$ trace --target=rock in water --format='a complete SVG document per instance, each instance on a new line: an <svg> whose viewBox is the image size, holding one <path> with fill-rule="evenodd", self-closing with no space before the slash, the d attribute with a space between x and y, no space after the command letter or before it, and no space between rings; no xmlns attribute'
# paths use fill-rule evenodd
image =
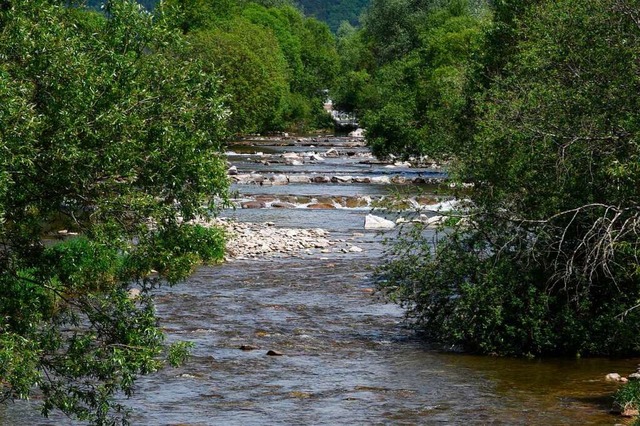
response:
<svg viewBox="0 0 640 426"><path fill-rule="evenodd" d="M370 214L365 217L365 226L364 224L365 229L391 229L395 227L395 222Z"/></svg>
<svg viewBox="0 0 640 426"><path fill-rule="evenodd" d="M620 374L616 373L610 373L606 375L605 378L608 381L612 381L616 382L620 381L621 377Z"/></svg>

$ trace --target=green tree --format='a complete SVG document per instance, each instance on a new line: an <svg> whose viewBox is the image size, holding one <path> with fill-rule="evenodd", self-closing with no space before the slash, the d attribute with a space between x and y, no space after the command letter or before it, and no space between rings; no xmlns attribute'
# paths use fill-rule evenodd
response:
<svg viewBox="0 0 640 426"><path fill-rule="evenodd" d="M228 95L227 104L232 112L230 119L230 130L238 134L255 132L282 127L282 112L284 100L289 90L287 75L287 64L276 39L271 31L239 17L229 21L228 30L218 29L193 33L189 37L192 47L189 54L194 54L208 65L203 70L208 73L219 73L222 78L221 90Z"/></svg>
<svg viewBox="0 0 640 426"><path fill-rule="evenodd" d="M363 123L367 130L367 140L376 156L401 155L405 157L427 155L438 158L450 158L457 150L458 134L466 112L469 77L484 41L484 29L489 21L485 9L465 1L417 2L398 0L393 2L374 2L365 20L361 45L366 46L375 61L369 61L364 53L359 53L361 70L344 72L336 91L339 106L345 104L345 100L361 113ZM358 88L358 94L354 94L354 88Z"/></svg>
<svg viewBox="0 0 640 426"><path fill-rule="evenodd" d="M277 39L288 66L290 92L284 103L283 113L284 121L302 130L306 128L322 126L328 116L323 109L324 96L323 91L331 87L338 71L339 61L334 38L327 26L312 18L307 18L296 8L289 6L267 9L258 5L249 4L244 10L243 15L252 22L271 30Z"/></svg>
<svg viewBox="0 0 640 426"><path fill-rule="evenodd" d="M185 278L196 264L221 259L224 239L220 231L187 224L193 219L209 216L216 208L215 198L225 198L227 184L224 159L218 154L226 133L224 124L227 113L217 92L218 79L202 72L201 63L175 55L185 48L182 39L130 1L109 1L103 17L67 7L63 0L2 1L0 13L0 271L0 399L29 398L36 387L43 393L43 415L56 408L71 416L98 424L126 420L126 407L113 402L115 394L131 395L135 378L161 368L167 357L172 363L185 356L185 344L166 351L149 292L162 282L173 284ZM141 291L137 298L127 292L133 287Z"/></svg>
<svg viewBox="0 0 640 426"><path fill-rule="evenodd" d="M460 180L476 183L472 194L471 225L447 235L438 244L434 255L432 245L421 239L407 242L406 249L386 270L387 288L400 300L410 305L419 323L435 338L483 352L521 353L616 354L640 352L638 301L640 297L638 228L640 224L639 171L638 97L629 95L639 90L637 53L640 30L635 16L639 3L631 0L562 1L533 2L512 21L516 43L509 48L504 69L494 73L494 82L474 100L476 118L474 135L462 146L455 171ZM407 258L416 272L403 276L399 273ZM420 252L420 263L406 254ZM495 71L495 62L489 61L487 68Z"/></svg>

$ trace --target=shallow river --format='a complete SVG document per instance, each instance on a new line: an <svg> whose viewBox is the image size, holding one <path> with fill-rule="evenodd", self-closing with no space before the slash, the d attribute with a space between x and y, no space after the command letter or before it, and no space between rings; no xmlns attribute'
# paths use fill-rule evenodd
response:
<svg viewBox="0 0 640 426"><path fill-rule="evenodd" d="M372 295L372 269L382 254L381 238L374 231L365 231L363 225L368 208L307 209L303 208L277 209L263 208L229 211L224 214L251 222L272 221L276 226L326 228L334 239L343 239L363 249L361 253L302 253L297 257L239 261L200 269L187 283L158 291L156 298L160 317L170 340L187 340L195 343L194 355L185 366L139 379L136 395L128 402L134 410L132 425L378 425L396 424L613 425L623 421L608 413L615 385L603 381L608 372L632 373L640 360L574 359L525 360L472 356L439 352L418 339L402 323L402 310ZM278 186L236 185L239 201L266 194L270 196L380 196L390 189L384 186L328 183ZM333 165L319 164L296 166L277 164L278 172L343 174L440 173L432 170L410 171L363 164L361 158L352 155L333 159ZM6 425L73 424L61 417L45 422L37 416L35 404L18 403L4 408ZM257 163L262 173L269 172L268 164L259 163L246 152L294 152L292 146L237 147L245 155L229 155L241 171L249 171ZM342 149L342 139L309 148L322 152L332 146Z"/></svg>

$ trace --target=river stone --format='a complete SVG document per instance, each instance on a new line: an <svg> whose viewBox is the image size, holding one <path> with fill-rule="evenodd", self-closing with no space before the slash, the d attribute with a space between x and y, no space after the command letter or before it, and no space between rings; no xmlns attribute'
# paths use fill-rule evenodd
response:
<svg viewBox="0 0 640 426"><path fill-rule="evenodd" d="M438 211L445 212L452 211L458 208L461 202L458 200L447 200L449 201L444 201L434 205L426 206L426 210L434 211Z"/></svg>
<svg viewBox="0 0 640 426"><path fill-rule="evenodd" d="M620 381L621 377L620 374L616 373L610 373L606 375L605 378L608 381L612 381L616 382Z"/></svg>
<svg viewBox="0 0 640 426"><path fill-rule="evenodd" d="M269 350L266 354L266 355L271 356L283 356L284 354L280 352L273 350Z"/></svg>
<svg viewBox="0 0 640 426"><path fill-rule="evenodd" d="M419 196L415 198L415 201L420 205L430 205L437 204L438 200L433 197L427 196Z"/></svg>
<svg viewBox="0 0 640 426"><path fill-rule="evenodd" d="M238 175L238 170L236 166L232 166L228 168L228 174L232 176L234 175Z"/></svg>
<svg viewBox="0 0 640 426"><path fill-rule="evenodd" d="M325 249L329 247L330 245L330 244L329 240L322 238L323 239L318 239L314 244L314 248L320 248Z"/></svg>
<svg viewBox="0 0 640 426"><path fill-rule="evenodd" d="M394 222L381 217L376 216L369 213L365 218L365 226L364 224L365 229L391 229L395 227L395 223Z"/></svg>
<svg viewBox="0 0 640 426"><path fill-rule="evenodd" d="M390 178L387 176L373 176L375 177L371 177L370 182L376 184L390 184L391 182Z"/></svg>
<svg viewBox="0 0 640 426"><path fill-rule="evenodd" d="M368 205L368 201L366 198L360 197L348 197L345 202L345 207L350 208L367 207Z"/></svg>
<svg viewBox="0 0 640 426"><path fill-rule="evenodd" d="M427 226L428 227L437 227L441 225L446 221L447 217L445 216L438 215L436 216L430 217L423 221Z"/></svg>
<svg viewBox="0 0 640 426"><path fill-rule="evenodd" d="M259 349L257 346L249 345L242 345L238 348L241 350L246 351L250 351L254 350Z"/></svg>
<svg viewBox="0 0 640 426"><path fill-rule="evenodd" d="M407 183L407 179L405 177L399 176L395 176L391 178L391 182L395 184L403 184Z"/></svg>
<svg viewBox="0 0 640 426"><path fill-rule="evenodd" d="M356 183L371 183L371 179L368 177L354 177L353 181Z"/></svg>
<svg viewBox="0 0 640 426"><path fill-rule="evenodd" d="M628 378L630 380L640 380L640 373L636 372L629 375Z"/></svg>
<svg viewBox="0 0 640 426"><path fill-rule="evenodd" d="M271 195L266 195L258 194L260 195L255 195L254 198L257 202L258 201L266 203L277 201L277 198Z"/></svg>
<svg viewBox="0 0 640 426"><path fill-rule="evenodd" d="M330 178L326 176L315 176L312 178L312 182L317 183L328 183L330 182Z"/></svg>
<svg viewBox="0 0 640 426"><path fill-rule="evenodd" d="M349 248L349 252L355 253L359 253L364 251L363 249L357 246L352 246Z"/></svg>
<svg viewBox="0 0 640 426"><path fill-rule="evenodd" d="M317 203L324 204L329 204L334 205L335 203L335 199L332 197L317 197L316 200Z"/></svg>
<svg viewBox="0 0 640 426"><path fill-rule="evenodd" d="M128 290L128 297L130 300L134 300L140 297L141 292L140 289L134 288L132 288Z"/></svg>
<svg viewBox="0 0 640 426"><path fill-rule="evenodd" d="M270 178L270 182L271 181L273 185L286 185L290 182L289 181L286 175L280 174L279 175L275 175Z"/></svg>
<svg viewBox="0 0 640 426"><path fill-rule="evenodd" d="M335 148L331 148L325 152L325 156L329 158L335 158L339 157L339 153Z"/></svg>
<svg viewBox="0 0 640 426"><path fill-rule="evenodd" d="M259 201L247 201L241 203L241 207L244 209L256 209L265 208L266 206L267 205L263 202Z"/></svg>
<svg viewBox="0 0 640 426"><path fill-rule="evenodd" d="M311 181L310 177L309 176L301 175L288 175L289 184L290 183L310 183Z"/></svg>
<svg viewBox="0 0 640 426"><path fill-rule="evenodd" d="M352 176L333 176L331 179L332 182L337 183L348 183L352 182L353 178Z"/></svg>

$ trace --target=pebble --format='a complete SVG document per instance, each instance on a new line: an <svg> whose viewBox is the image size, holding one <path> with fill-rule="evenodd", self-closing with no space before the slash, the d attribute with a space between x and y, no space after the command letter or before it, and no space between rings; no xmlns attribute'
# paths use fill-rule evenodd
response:
<svg viewBox="0 0 640 426"><path fill-rule="evenodd" d="M218 218L208 222L199 221L199 224L206 226L218 226L226 230L228 234L225 261L267 258L272 257L289 257L301 255L311 256L330 253L334 251L348 253L360 253L363 249L346 243L344 239L336 240L331 239L330 234L327 230L320 228L303 229L293 228L282 228L275 226L274 222L257 223L239 222L223 218Z"/></svg>

